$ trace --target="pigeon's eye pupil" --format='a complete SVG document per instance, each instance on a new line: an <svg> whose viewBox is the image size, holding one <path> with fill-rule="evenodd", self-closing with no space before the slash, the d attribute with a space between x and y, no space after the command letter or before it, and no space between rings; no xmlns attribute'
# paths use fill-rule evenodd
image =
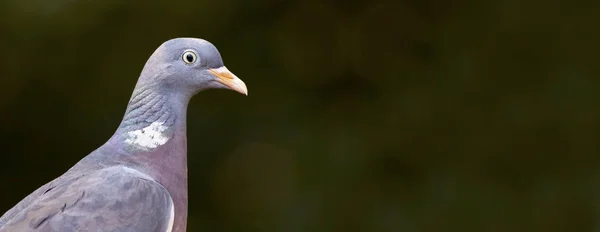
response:
<svg viewBox="0 0 600 232"><path fill-rule="evenodd" d="M196 62L197 58L197 56L194 52L190 51L186 51L183 55L183 61L188 64L192 64L192 63Z"/></svg>

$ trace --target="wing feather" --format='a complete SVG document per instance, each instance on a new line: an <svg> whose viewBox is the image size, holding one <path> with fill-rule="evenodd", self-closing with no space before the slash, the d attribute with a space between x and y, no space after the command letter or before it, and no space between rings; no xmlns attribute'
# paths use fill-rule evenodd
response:
<svg viewBox="0 0 600 232"><path fill-rule="evenodd" d="M116 166L98 170L83 176L66 181L48 190L19 212L10 220L0 227L0 232L28 231L35 232L115 231L124 232L144 231L149 232L164 232L168 230L173 216L171 212L174 206L171 198L166 189L147 175L133 169L121 166Z"/></svg>

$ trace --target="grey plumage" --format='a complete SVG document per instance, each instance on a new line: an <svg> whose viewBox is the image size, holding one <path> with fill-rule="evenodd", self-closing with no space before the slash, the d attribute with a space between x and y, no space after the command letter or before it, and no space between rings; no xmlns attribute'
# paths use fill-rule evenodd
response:
<svg viewBox="0 0 600 232"><path fill-rule="evenodd" d="M138 171L122 166L114 166L95 171L81 177L69 179L52 188L29 205L25 213L19 213L6 225L1 230L6 231L26 231L30 230L37 231L165 231L169 229L170 211L173 206L171 197L164 187Z"/></svg>
<svg viewBox="0 0 600 232"><path fill-rule="evenodd" d="M63 175L40 187L0 217L0 232L31 231L41 232L106 231L182 232L186 230L187 214L187 156L186 115L187 105L191 97L202 90L212 88L228 88L247 95L246 85L226 69L216 48L210 43L204 40L192 38L177 38L165 42L150 56L141 73L122 121L115 133L105 144L85 157Z"/></svg>

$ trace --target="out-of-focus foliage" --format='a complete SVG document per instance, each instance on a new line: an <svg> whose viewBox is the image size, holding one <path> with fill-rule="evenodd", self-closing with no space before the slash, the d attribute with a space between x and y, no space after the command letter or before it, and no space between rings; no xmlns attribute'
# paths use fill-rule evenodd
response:
<svg viewBox="0 0 600 232"><path fill-rule="evenodd" d="M42 184L53 179L106 140L118 125L140 70L150 54L161 42L174 37L190 36L208 39L218 47L228 68L248 83L249 97L218 89L200 93L190 104L188 120L190 203L189 231L381 231L598 231L600 204L600 86L598 11L600 2L532 1L294 1L272 0L249 1L227 0L210 1L58 0L6 0L0 1L0 192L1 213Z"/></svg>

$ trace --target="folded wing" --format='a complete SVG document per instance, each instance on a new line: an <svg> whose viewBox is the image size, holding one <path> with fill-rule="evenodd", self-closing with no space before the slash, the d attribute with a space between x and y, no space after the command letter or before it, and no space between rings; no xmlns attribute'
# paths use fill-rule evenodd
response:
<svg viewBox="0 0 600 232"><path fill-rule="evenodd" d="M5 224L0 226L0 232L64 232L87 231L134 231L157 232L168 232L172 230L174 211L172 199L165 188L148 176L136 170L122 166L117 166L98 170L64 182L48 190L19 212Z"/></svg>

